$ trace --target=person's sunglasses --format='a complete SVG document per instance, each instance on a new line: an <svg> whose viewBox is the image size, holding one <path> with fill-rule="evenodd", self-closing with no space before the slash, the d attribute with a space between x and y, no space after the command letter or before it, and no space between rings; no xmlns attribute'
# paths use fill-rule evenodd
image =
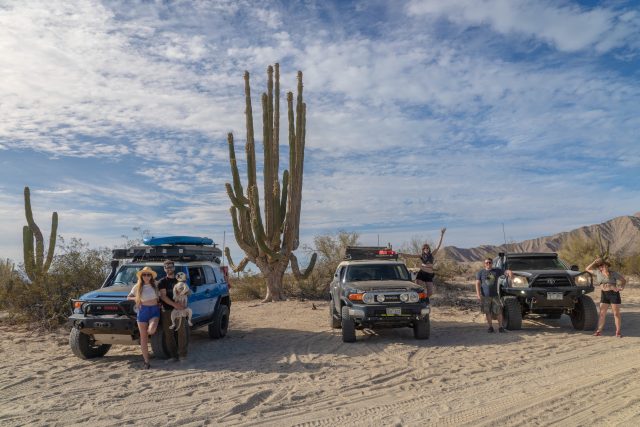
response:
<svg viewBox="0 0 640 427"><path fill-rule="evenodd" d="M143 276L141 277L147 276L151 277L153 275L149 273L144 273L140 275Z"/></svg>
<svg viewBox="0 0 640 427"><path fill-rule="evenodd" d="M172 269L170 270L174 269L174 265L165 265L164 268L167 269Z"/></svg>
<svg viewBox="0 0 640 427"><path fill-rule="evenodd" d="M489 265L493 263L489 261L485 261L484 264L488 264Z"/></svg>

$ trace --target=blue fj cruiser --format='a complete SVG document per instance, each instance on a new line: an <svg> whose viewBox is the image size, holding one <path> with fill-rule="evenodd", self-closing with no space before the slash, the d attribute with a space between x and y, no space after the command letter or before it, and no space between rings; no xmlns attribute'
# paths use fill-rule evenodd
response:
<svg viewBox="0 0 640 427"><path fill-rule="evenodd" d="M164 277L163 260L168 259L174 260L176 273L181 272L186 274L188 284L192 292L188 301L193 313L191 329L207 326L209 337L215 339L224 337L227 333L231 303L226 268L220 265L221 250L210 239L182 236L155 238L145 240L145 245L113 250L112 270L100 289L84 294L80 298L72 300L72 315L68 318L71 329L69 341L72 352L81 359L90 359L104 356L114 344L134 345L139 343L139 336L133 302L126 299L137 279L136 272L147 265L158 274L157 281ZM151 347L156 357L167 359L170 355L164 341L164 333L156 333L151 338Z"/></svg>

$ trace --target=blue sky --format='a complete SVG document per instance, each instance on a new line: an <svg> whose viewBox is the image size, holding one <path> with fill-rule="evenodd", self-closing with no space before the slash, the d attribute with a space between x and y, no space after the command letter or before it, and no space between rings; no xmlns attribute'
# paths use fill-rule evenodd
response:
<svg viewBox="0 0 640 427"><path fill-rule="evenodd" d="M150 230L152 235L181 234L207 235L222 244L223 231L237 261L242 257L233 240L224 183L230 181L226 133L234 132L239 158L244 162L244 116L243 71L251 72L255 117L260 117L258 97L265 87L266 66L280 62L282 93L295 89L295 72L303 70L307 108L307 142L301 230L302 243L310 243L314 235L346 230L361 232L363 243L391 242L397 246L414 236L435 239L440 227L448 226L445 244L465 247L502 242L502 222L511 241L548 235L640 211L640 140L640 4L636 1L451 0L445 1L212 1L208 2L48 1L4 1L0 3L0 242L0 256L21 260L21 228L24 223L22 189L29 184L37 222L48 234L52 210L60 214L60 235L81 238L94 246L115 246L125 241L121 236L137 237L132 227ZM256 136L261 136L261 123L257 121Z"/></svg>

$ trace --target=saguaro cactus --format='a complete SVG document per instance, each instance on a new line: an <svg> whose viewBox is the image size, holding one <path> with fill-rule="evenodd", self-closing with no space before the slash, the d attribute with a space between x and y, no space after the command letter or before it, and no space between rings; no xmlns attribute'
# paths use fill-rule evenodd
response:
<svg viewBox="0 0 640 427"><path fill-rule="evenodd" d="M275 64L275 84L274 79L274 67L268 66L267 93L262 93L264 165L263 169L264 187L264 222L261 212L256 170L256 160L249 73L244 73L246 111L246 128L247 190L245 195L241 181L235 154L233 134L228 133L228 144L233 185L227 182L226 189L232 204L230 209L236 241L246 256L235 266L230 256L229 247L225 248L225 253L234 272L242 271L249 262L255 263L264 276L267 284L267 293L264 302L282 300L282 278L290 262L295 278L300 280L308 276L315 265L316 253L312 255L309 265L304 273L300 272L297 259L293 252L299 247L299 228L301 208L306 122L306 105L303 101L302 72L298 71L297 96L294 112L293 93L287 92L289 144L289 169L283 171L281 183L279 177L279 140L280 104L279 64Z"/></svg>
<svg viewBox="0 0 640 427"><path fill-rule="evenodd" d="M30 280L34 281L42 277L49 269L53 258L56 240L58 221L58 216L57 212L53 212L52 217L51 236L50 234L49 245L45 261L44 248L44 241L42 233L33 218L30 197L30 191L29 187L25 187L24 191L25 209L25 214L28 225L23 227L23 245L25 270ZM34 247L34 239L35 241L35 250Z"/></svg>

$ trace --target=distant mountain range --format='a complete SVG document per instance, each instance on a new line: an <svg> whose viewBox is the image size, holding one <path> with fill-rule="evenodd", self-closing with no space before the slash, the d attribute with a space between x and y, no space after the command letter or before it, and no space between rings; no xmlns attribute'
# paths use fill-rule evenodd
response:
<svg viewBox="0 0 640 427"><path fill-rule="evenodd" d="M610 252L625 256L640 252L640 212L630 216L621 216L600 224L585 226L568 232L564 232L553 235L500 246L486 245L468 249L451 246L444 247L444 252L446 259L462 262L479 261L488 255L493 257L500 252L557 252L570 236L576 236L584 238L597 238L599 232L603 240L610 242Z"/></svg>

